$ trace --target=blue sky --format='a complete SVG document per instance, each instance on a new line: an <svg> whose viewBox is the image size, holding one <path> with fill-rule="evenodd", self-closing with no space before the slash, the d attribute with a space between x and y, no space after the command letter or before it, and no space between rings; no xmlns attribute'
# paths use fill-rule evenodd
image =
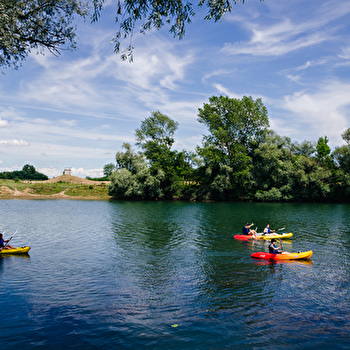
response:
<svg viewBox="0 0 350 350"><path fill-rule="evenodd" d="M34 165L37 170L51 177L60 176L65 167L70 167L74 176L103 176L103 165L115 162L115 153L122 150L123 142L135 143L134 131L153 111L158 110L180 123L175 136L175 149L192 151L199 145L206 130L197 120L198 109L214 95L226 95L233 98L241 98L245 95L261 98L268 111L271 128L281 136L288 136L294 141L316 141L321 136L327 135L331 148L344 145L340 134L350 126L350 82L349 78L350 56L350 2L346 0L331 1L313 0L306 1L251 0L239 5L219 23L203 21L204 11L199 11L187 28L184 40L173 39L166 28L143 35L136 32L133 41L134 49L134 63L122 62L110 43L117 25L113 22L115 6L107 6L99 23L77 22L78 48L75 52L63 51L59 58L47 53L43 55L33 52L18 70L4 69L0 77L0 171L20 170L26 164Z"/></svg>

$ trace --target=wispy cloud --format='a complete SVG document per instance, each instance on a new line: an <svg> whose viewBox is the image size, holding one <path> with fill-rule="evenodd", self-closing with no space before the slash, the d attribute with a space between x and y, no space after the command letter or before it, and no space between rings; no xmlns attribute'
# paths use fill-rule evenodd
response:
<svg viewBox="0 0 350 350"><path fill-rule="evenodd" d="M225 53L233 55L244 54L255 56L280 56L296 50L325 42L329 38L329 34L319 32L313 33L308 33L309 25L295 25L288 19L286 19L282 22L271 26L267 29L259 25L254 26L251 29L251 38L249 42L245 43L226 43L222 51Z"/></svg>
<svg viewBox="0 0 350 350"><path fill-rule="evenodd" d="M341 132L349 127L350 120L349 116L350 104L350 84L339 81L324 81L322 85L316 91L303 91L297 92L292 95L287 95L283 100L276 103L275 106L284 111L280 113L284 118L273 118L273 126L278 132L289 136L299 140L316 140L321 136L326 135L329 137L331 146L335 147L342 144Z"/></svg>
<svg viewBox="0 0 350 350"><path fill-rule="evenodd" d="M243 17L239 18L231 16L231 20L239 21L241 24L250 35L250 40L246 42L236 42L232 43L228 42L224 45L222 51L227 54L236 55L242 54L254 56L281 56L300 49L310 47L324 43L331 40L335 40L335 34L343 26L334 25L330 26L328 25L350 13L350 5L346 2L342 2L336 6L332 3L324 4L315 10L308 16L300 16L300 12L296 15L293 11L289 13L286 11L283 17L275 16L273 12L273 7L276 4L271 4L271 8L270 23L260 21L255 17L251 18ZM293 6L298 6L298 3Z"/></svg>

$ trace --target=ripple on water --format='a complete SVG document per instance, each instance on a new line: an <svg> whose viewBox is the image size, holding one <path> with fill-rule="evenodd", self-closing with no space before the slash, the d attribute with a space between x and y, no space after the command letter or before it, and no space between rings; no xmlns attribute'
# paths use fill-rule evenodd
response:
<svg viewBox="0 0 350 350"><path fill-rule="evenodd" d="M308 349L345 348L348 344L350 294L349 289L349 206L339 205L225 203L46 201L45 201L0 201L5 229L12 231L21 227L15 242L32 248L28 257L7 257L0 260L0 290L2 315L2 341L9 348L61 349L75 346L86 349L145 348L155 349L268 348ZM275 227L285 227L294 233L293 240L284 244L286 250L313 250L314 254L309 261L275 263L250 259L251 253L267 249L266 242L238 242L232 237L247 220L252 220L261 228L268 222Z"/></svg>

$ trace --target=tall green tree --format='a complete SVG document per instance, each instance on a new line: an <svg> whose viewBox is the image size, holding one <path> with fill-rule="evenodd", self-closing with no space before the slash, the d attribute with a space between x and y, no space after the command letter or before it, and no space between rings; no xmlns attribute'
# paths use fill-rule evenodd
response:
<svg viewBox="0 0 350 350"><path fill-rule="evenodd" d="M114 171L116 167L115 164L111 163L107 163L109 164L105 164L103 168L103 172L106 177L110 177L113 172Z"/></svg>
<svg viewBox="0 0 350 350"><path fill-rule="evenodd" d="M290 138L286 137L282 137L271 131L265 139L254 152L253 165L250 173L249 186L249 196L246 198L256 199L260 201L316 201L328 199L331 195L330 184L333 175L330 170L324 167L315 158L310 156L315 150L309 142L304 141L301 145L291 142Z"/></svg>
<svg viewBox="0 0 350 350"><path fill-rule="evenodd" d="M137 144L141 146L145 151L153 147L152 145L160 146L166 149L170 149L174 142L174 134L178 127L178 123L159 111L152 112L150 117L146 118L141 124L141 127L135 130Z"/></svg>
<svg viewBox="0 0 350 350"><path fill-rule="evenodd" d="M260 201L285 201L293 199L292 190L293 165L292 160L293 155L292 150L296 151L295 147L289 138L280 136L273 131L269 131L266 135L264 139L255 150L253 156L253 164L250 170L246 196L251 199L256 199Z"/></svg>
<svg viewBox="0 0 350 350"><path fill-rule="evenodd" d="M217 182L216 176L222 179L220 172L221 167L227 166L226 176L229 176L229 181L225 181L222 185L228 193L231 191L236 192L233 196L238 196L244 185L245 180L252 162L252 157L254 149L259 145L269 125L267 110L260 99L255 100L251 97L245 96L241 99L230 98L226 96L214 96L209 99L209 103L205 103L203 108L199 108L198 120L208 128L209 133L203 136L202 146L197 148L198 154L203 158L206 168L210 168L210 178L207 176L202 182L211 188L213 187L209 184Z"/></svg>
<svg viewBox="0 0 350 350"><path fill-rule="evenodd" d="M325 137L320 137L317 142L316 149L316 159L324 166L331 168L333 164L332 165L331 153L331 149L328 144L329 140L326 135Z"/></svg>
<svg viewBox="0 0 350 350"><path fill-rule="evenodd" d="M175 142L174 135L178 127L178 123L159 111L153 111L151 116L142 121L140 128L135 130L137 145L141 147L150 164L152 173L155 173L161 169L164 174L164 178L162 184L165 196L171 197L179 191L181 186L180 181L184 168L188 165L186 161L186 155L181 152L171 150L174 140Z"/></svg>
<svg viewBox="0 0 350 350"><path fill-rule="evenodd" d="M145 158L143 155L132 150L130 144L124 142L123 147L126 152L117 152L116 156L117 168L113 172L111 176L111 183L109 187L109 194L118 198L143 199L158 199L163 198L163 192L161 188L161 183L165 174L160 170L152 174Z"/></svg>
<svg viewBox="0 0 350 350"><path fill-rule="evenodd" d="M261 140L269 125L267 110L259 97L256 101L251 97L245 96L241 99L230 98L226 96L211 96L208 104L204 104L203 108L199 108L198 120L208 128L209 134L204 136L203 139L205 146L202 150L206 152L208 161L212 162L216 162L221 165L228 165L238 170L245 169L250 159L249 157Z"/></svg>
<svg viewBox="0 0 350 350"><path fill-rule="evenodd" d="M20 61L24 60L33 49L40 52L46 49L57 56L64 45L71 49L75 48L76 29L73 23L75 16L86 16L87 9L82 1L78 0L0 0L0 66L19 66Z"/></svg>

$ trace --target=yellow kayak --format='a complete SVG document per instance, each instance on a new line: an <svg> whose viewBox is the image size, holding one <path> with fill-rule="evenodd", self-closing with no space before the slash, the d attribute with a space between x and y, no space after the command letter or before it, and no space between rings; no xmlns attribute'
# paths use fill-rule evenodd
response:
<svg viewBox="0 0 350 350"><path fill-rule="evenodd" d="M293 235L293 233L284 233L280 234L276 233L266 234L268 235L263 235L260 233L258 233L258 236L254 237L251 235L246 235L240 234L234 235L234 238L238 240L249 240L253 239L262 240L271 240L272 238L279 239L284 239L291 238Z"/></svg>
<svg viewBox="0 0 350 350"><path fill-rule="evenodd" d="M29 252L30 248L29 246L23 246L25 247L20 247L13 249L2 249L0 252L0 254L24 254Z"/></svg>
<svg viewBox="0 0 350 350"><path fill-rule="evenodd" d="M278 239L282 239L291 238L293 235L293 233L289 232L291 233L282 233L280 234L276 233L272 233L264 235L259 235L258 233L257 239L262 240L271 240L273 238Z"/></svg>

